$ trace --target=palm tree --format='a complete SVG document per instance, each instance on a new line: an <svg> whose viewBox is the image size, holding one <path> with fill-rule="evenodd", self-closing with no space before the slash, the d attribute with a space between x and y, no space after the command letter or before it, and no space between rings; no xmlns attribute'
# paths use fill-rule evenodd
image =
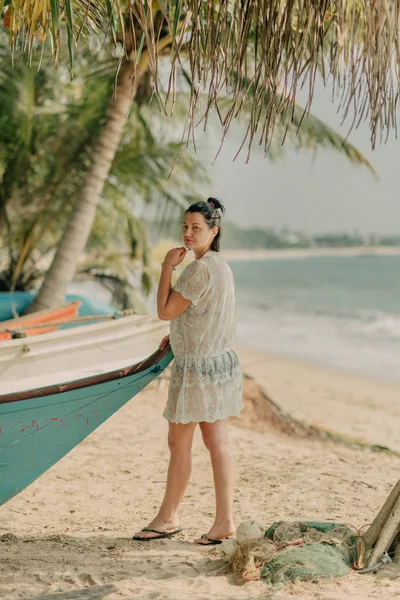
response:
<svg viewBox="0 0 400 600"><path fill-rule="evenodd" d="M35 71L17 59L12 67L10 56L0 56L0 148L6 148L0 157L1 205L5 222L0 238L4 244L0 251L0 289L30 289L41 276L68 220L73 197L82 184L90 159L91 148L105 114L113 84L113 73L109 73L107 60L93 69L90 55L86 56L74 82L60 84L51 67ZM135 103L103 191L104 202L100 204L87 246L88 256L81 269L118 280L126 287L124 295L128 303L130 286L125 284L130 278L133 263L141 263L141 278L137 287L149 291L149 271L146 232L137 216L137 203L159 207L162 202L164 216L181 213L184 205L199 198L189 178L203 182L206 177L203 168L189 153L182 153L172 176L168 176L178 151L178 145L153 134L141 107ZM177 193L181 186L188 191Z"/></svg>
<svg viewBox="0 0 400 600"><path fill-rule="evenodd" d="M144 50L138 60L132 43L126 48L127 56L122 59L118 74L113 97L110 98L103 124L93 148L92 160L76 199L69 221L48 272L33 304L29 307L28 312L34 312L63 302L67 286L73 279L81 256L85 248L95 217L105 183L118 149L129 113L142 79L144 88L150 85L146 78L151 60L149 49ZM157 42L158 49L171 45L170 36L166 35ZM129 30L125 30L123 36L129 35Z"/></svg>
<svg viewBox="0 0 400 600"><path fill-rule="evenodd" d="M48 273L31 310L37 310L62 301L66 287L73 277L77 264L86 244L105 182L120 141L127 115L140 86L148 90L151 85L163 109L168 112L175 102L177 75L183 59L189 67L190 94L188 101L188 136L192 134L197 118L207 119L212 109L216 109L226 133L234 117L241 116L245 105L249 106L247 138L250 147L258 131L266 149L270 146L274 127L277 122L286 129L292 122L295 110L296 89L304 79L313 83L317 70L323 72L327 46L331 48L330 63L334 69L333 77L339 80L338 64L344 52L338 43L340 28L350 23L360 36L364 31L358 8L351 11L332 11L330 2L315 3L309 0L279 4L266 0L235 0L231 2L176 1L124 3L119 0L91 3L80 0L66 0L62 13L56 0L51 0L45 18L42 11L32 10L40 0L27 0L23 10L10 4L6 16L14 47L18 42L17 22L23 24L29 40L48 35L52 38L56 61L62 44L63 34L61 25L65 22L71 67L73 63L74 35L91 28L118 43L121 53L114 97L110 102L105 120L92 154L92 161L75 204L70 220ZM160 90L159 59L165 55L170 57L170 82L166 100ZM205 88L207 100L204 111L199 116L196 108ZM349 80L354 84L354 67ZM220 108L222 99L226 108ZM372 78L376 70L371 69Z"/></svg>

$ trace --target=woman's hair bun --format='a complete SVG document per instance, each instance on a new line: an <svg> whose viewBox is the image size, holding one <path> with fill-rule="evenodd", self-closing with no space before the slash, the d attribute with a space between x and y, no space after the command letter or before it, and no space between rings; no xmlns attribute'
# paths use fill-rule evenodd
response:
<svg viewBox="0 0 400 600"><path fill-rule="evenodd" d="M207 202L212 208L221 210L222 214L223 213L225 212L225 208L223 204L217 199L212 197L207 198Z"/></svg>

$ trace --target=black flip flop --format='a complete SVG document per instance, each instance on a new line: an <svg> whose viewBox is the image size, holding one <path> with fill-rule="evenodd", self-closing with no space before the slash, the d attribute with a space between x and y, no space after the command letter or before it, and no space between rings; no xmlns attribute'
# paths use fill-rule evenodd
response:
<svg viewBox="0 0 400 600"><path fill-rule="evenodd" d="M161 539L169 538L181 532L182 528L172 531L159 531L148 527L144 527L141 531L146 532L152 532L158 534L157 536L150 537L132 536L133 541L134 540L141 541L149 541Z"/></svg>
<svg viewBox="0 0 400 600"><path fill-rule="evenodd" d="M197 542L196 543L203 546L216 545L221 544L223 540L219 540L213 539L208 537L207 534L203 534L202 533L201 538L207 540L207 543Z"/></svg>

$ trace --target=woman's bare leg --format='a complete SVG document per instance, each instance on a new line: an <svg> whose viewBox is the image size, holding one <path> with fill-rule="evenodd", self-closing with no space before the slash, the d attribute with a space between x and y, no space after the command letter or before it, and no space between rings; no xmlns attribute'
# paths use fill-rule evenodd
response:
<svg viewBox="0 0 400 600"><path fill-rule="evenodd" d="M229 446L228 435L225 421L217 421L214 423L200 423L204 443L210 453L211 462L213 471L216 503L216 509L215 520L207 535L211 539L221 539L231 536L235 531L235 527L233 519L233 506L235 479L234 465ZM208 543L206 539L198 539L197 542L204 543Z"/></svg>
<svg viewBox="0 0 400 600"><path fill-rule="evenodd" d="M191 472L191 450L196 423L181 424L169 423L168 443L170 452L170 460L168 470L166 487L164 497L158 513L154 520L148 526L161 532L175 530L179 523L177 513L179 505L182 499L190 478ZM141 538L150 538L157 537L157 533L147 532L138 532Z"/></svg>

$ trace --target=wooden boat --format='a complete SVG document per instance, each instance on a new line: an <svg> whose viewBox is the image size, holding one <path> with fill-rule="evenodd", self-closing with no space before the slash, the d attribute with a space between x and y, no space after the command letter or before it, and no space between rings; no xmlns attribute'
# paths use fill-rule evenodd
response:
<svg viewBox="0 0 400 600"><path fill-rule="evenodd" d="M73 318L78 316L79 308L81 304L78 300L70 303L53 309L43 310L24 316L0 322L0 341L7 340L11 340L15 335L21 334L25 337L43 334L56 330L62 325L68 323ZM40 327L33 327L37 325Z"/></svg>
<svg viewBox="0 0 400 600"><path fill-rule="evenodd" d="M53 385L7 394L0 395L0 505L6 502L25 488L64 456L141 390L164 370L173 358L170 347L157 351L144 360L130 366L112 371Z"/></svg>
<svg viewBox="0 0 400 600"><path fill-rule="evenodd" d="M23 315L27 309L35 299L35 293L26 291L16 291L12 292L0 292L0 321L13 319L17 315ZM67 294L65 297L65 304L75 301L81 301L81 306L79 310L79 315L109 314L113 309L110 305L99 299L79 294Z"/></svg>
<svg viewBox="0 0 400 600"><path fill-rule="evenodd" d="M128 366L149 356L169 330L169 323L148 315L133 315L109 319L37 336L0 342L0 394L14 392L57 383L63 380L76 379Z"/></svg>

